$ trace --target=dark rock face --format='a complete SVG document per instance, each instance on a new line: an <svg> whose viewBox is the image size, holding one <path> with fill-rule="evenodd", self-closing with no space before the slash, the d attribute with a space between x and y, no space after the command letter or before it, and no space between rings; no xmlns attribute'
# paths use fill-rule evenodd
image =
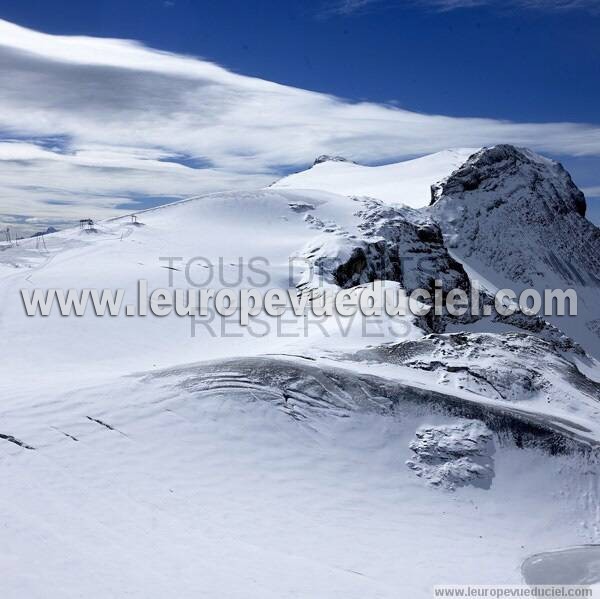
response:
<svg viewBox="0 0 600 599"><path fill-rule="evenodd" d="M372 243L368 243L361 247L353 248L350 258L345 262L341 263L332 273L335 281L341 288L350 288L363 283L379 280L402 281L402 269L401 262L395 251L391 251L385 241L377 241Z"/></svg>
<svg viewBox="0 0 600 599"><path fill-rule="evenodd" d="M323 154L317 157L314 162L313 166L321 163L328 162L351 162L351 161L341 156Z"/></svg>
<svg viewBox="0 0 600 599"><path fill-rule="evenodd" d="M314 263L316 272L327 281L345 289L379 280L395 281L401 284L408 294L417 289L428 290L433 297L437 280L444 297L449 290L459 288L470 294L469 278L461 265L448 254L439 226L430 218L415 209L390 206L369 198L359 199L360 207L356 214L360 221L358 227L361 235L351 235L339 230L328 229L324 223L316 223L314 218L310 219L311 225L336 235L333 242L328 236L321 237L305 256ZM442 326L436 323L432 312L431 322L426 323L427 330L437 330Z"/></svg>
<svg viewBox="0 0 600 599"><path fill-rule="evenodd" d="M527 150L522 150L510 145L500 145L490 148L485 148L471 156L467 162L453 173L448 179L432 186L432 205L443 195L447 195L478 190L489 191L498 189L498 179L512 177L519 177L523 175L526 168L533 171L525 179L529 181L531 191L535 191L552 170L551 177L559 180L564 188L559 195L553 198L554 208L561 214L573 211L582 216L586 214L586 203L584 195L576 186L568 173L561 164L549 160L541 162L537 156Z"/></svg>
<svg viewBox="0 0 600 599"><path fill-rule="evenodd" d="M39 231L30 236L32 237L32 238L41 236L58 232L58 229L55 228L51 226L50 226L44 231Z"/></svg>
<svg viewBox="0 0 600 599"><path fill-rule="evenodd" d="M301 213L308 212L315 209L315 207L312 203L297 201L299 202L291 202L288 204L291 210L297 213Z"/></svg>
<svg viewBox="0 0 600 599"><path fill-rule="evenodd" d="M367 239L381 239L384 243L391 261L399 264L401 272L401 279L397 279L409 293L419 288L433 291L435 279L441 280L444 293L455 287L468 291L470 286L468 277L462 266L448 254L439 226L431 219L412 209L392 207L369 201L357 215L362 219L359 227Z"/></svg>

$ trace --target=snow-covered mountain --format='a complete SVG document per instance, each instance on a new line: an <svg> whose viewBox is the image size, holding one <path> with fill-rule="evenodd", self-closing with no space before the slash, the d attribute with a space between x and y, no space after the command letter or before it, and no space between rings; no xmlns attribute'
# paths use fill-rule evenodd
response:
<svg viewBox="0 0 600 599"><path fill-rule="evenodd" d="M463 164L477 149L462 148L440 152L423 157L398 163L379 166L365 166L356 164L341 157L324 155L317 158L311 169L290 175L274 183L271 187L278 189L317 189L345 195L374 197L385 202L402 204L416 209L428 205L431 200L431 185L447 176Z"/></svg>
<svg viewBox="0 0 600 599"><path fill-rule="evenodd" d="M444 250L461 263L465 270L491 293L507 287L518 293L527 288L576 289L578 296L578 316L570 318L549 317L549 321L569 335L593 355L600 358L600 325L597 299L600 286L600 229L585 218L586 204L584 196L560 164L528 150L505 145L478 150L457 150L442 152L419 159L378 167L366 167L339 160L320 160L310 169L282 179L271 187L289 189L321 189L352 196L368 196L386 203L417 207L420 219L428 216L440 227L445 239Z"/></svg>
<svg viewBox="0 0 600 599"><path fill-rule="evenodd" d="M0 496L0 510L7 516L0 530L2 577L5 597L210 596L239 597L430 597L432 584L520 583L522 561L533 554L568 545L599 542L597 448L600 443L600 369L596 339L599 230L585 220L585 200L561 166L525 150L499 145L491 149L445 152L395 165L364 167L333 157L320 157L314 166L262 190L213 194L138 213L136 219L118 218L45 236L44 244L33 238L0 250L1 357L0 470L6 492ZM25 317L20 288L122 288L132 302L140 277L153 289L171 286L291 288L300 298L309 289L347 289L353 293L374 280L406 294L441 278L444 291L457 287L470 292L474 277L484 283L483 297L501 287L575 286L582 299L583 316L549 321L518 314L511 318L386 316L378 319L327 317L312 326L305 317L286 319L285 329L243 327L234 319L190 322L188 317ZM249 267L259 257L260 269Z"/></svg>

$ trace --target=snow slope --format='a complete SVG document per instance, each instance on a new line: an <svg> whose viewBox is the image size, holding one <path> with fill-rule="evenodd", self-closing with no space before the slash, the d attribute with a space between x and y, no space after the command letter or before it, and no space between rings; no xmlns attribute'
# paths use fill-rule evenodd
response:
<svg viewBox="0 0 600 599"><path fill-rule="evenodd" d="M286 337L280 337L275 326L265 335L262 329L255 334L230 319L224 338L217 323L214 337L207 327L197 326L196 336L192 337L190 319L174 315L166 317L99 318L90 313L80 318L64 318L55 313L43 318L27 318L19 296L19 288L120 288L125 290L126 303L135 303L138 278L146 279L150 290L170 286L186 289L196 287L229 288L294 288L309 267L303 258L290 270L289 256L299 255L319 234L305 218L306 214L295 209L299 201L311 204L313 215L332 228L326 234L334 245L351 235L359 234L355 213L359 206L345 197L327 193L264 190L253 192L219 193L139 213L139 225L133 225L128 217L100 222L93 233L72 228L46 237L46 247L39 248L35 239L23 240L19 245L0 252L2 275L0 325L4 332L0 342L5 367L12 377L0 381L0 388L12 388L15 379L28 382L31 364L35 364L36 376L35 385L54 387L62 375L69 385L76 380L101 380L105 376L168 366L198 360L231 356L233 344L237 355L252 355L299 345L316 348L310 336L318 327L311 327L304 333L303 322L289 323ZM346 340L348 347L364 347L360 323L356 322ZM317 346L322 348L335 344L334 339L321 338ZM289 335L300 328L300 339L294 340ZM167 257L179 258L170 270ZM252 271L249 265L253 258L259 260Z"/></svg>
<svg viewBox="0 0 600 599"><path fill-rule="evenodd" d="M496 444L492 489L467 486L452 493L425 485L404 463L413 457L409 445L420 427L457 422L455 418L400 409L396 414L352 412L343 418L325 412L300 421L291 417L284 406L267 400L259 389L200 391L185 384L192 371L105 380L103 385L39 397L24 409L2 412L2 426L30 442L35 451L2 442L0 464L4 491L0 496L3 598L94 597L160 598L165 597L316 597L430 597L434 583L521 583L520 564L529 555L557 547L596 540L596 504L586 460L571 456L550 456L538 449L519 449L512 443Z"/></svg>
<svg viewBox="0 0 600 599"><path fill-rule="evenodd" d="M271 187L277 189L318 189L349 196L369 196L387 202L398 203L415 208L426 206L431 202L431 185L447 176L464 162L476 149L463 148L440 152L412 160L380 166L365 166L334 158L322 157L309 169L286 177L274 183Z"/></svg>

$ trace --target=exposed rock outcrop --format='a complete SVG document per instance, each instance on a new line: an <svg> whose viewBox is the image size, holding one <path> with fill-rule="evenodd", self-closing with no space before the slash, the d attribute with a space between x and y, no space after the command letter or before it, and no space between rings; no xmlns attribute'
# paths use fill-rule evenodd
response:
<svg viewBox="0 0 600 599"><path fill-rule="evenodd" d="M472 420L437 426L425 426L416 431L415 438L409 446L416 456L406 462L407 466L413 470L417 476L424 479L429 485L454 490L458 487L469 485L485 488L490 488L494 474L493 456L494 448L492 433L483 422Z"/></svg>

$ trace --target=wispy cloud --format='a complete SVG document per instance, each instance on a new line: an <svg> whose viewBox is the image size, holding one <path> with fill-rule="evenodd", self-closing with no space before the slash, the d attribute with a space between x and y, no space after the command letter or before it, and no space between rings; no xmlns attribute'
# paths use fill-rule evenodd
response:
<svg viewBox="0 0 600 599"><path fill-rule="evenodd" d="M513 0L514 4L533 9L544 10L562 11L563 10L585 10L597 13L600 11L600 0Z"/></svg>
<svg viewBox="0 0 600 599"><path fill-rule="evenodd" d="M383 0L340 0L328 3L320 13L320 16L347 15L359 13L378 5L380 6L384 3Z"/></svg>
<svg viewBox="0 0 600 599"><path fill-rule="evenodd" d="M422 7L433 10L442 11L448 11L485 6L496 7L504 9L524 9L556 12L557 11L565 11L582 10L596 13L600 13L600 0L336 0L326 3L320 15L323 16L359 14L375 8L410 7Z"/></svg>
<svg viewBox="0 0 600 599"><path fill-rule="evenodd" d="M320 153L342 154L361 162L385 162L459 146L472 147L508 141L543 151L600 156L600 126L569 123L536 124L427 115L373 103L352 103L330 96L235 74L203 60L153 50L131 41L45 35L0 20L0 193L2 214L51 222L78 218L83 212L95 218L115 214L119 206L143 197L183 197L211 191L262 187L289 170L304 168Z"/></svg>
<svg viewBox="0 0 600 599"><path fill-rule="evenodd" d="M600 186L597 186L593 187L586 187L582 189L587 198L600 198Z"/></svg>

